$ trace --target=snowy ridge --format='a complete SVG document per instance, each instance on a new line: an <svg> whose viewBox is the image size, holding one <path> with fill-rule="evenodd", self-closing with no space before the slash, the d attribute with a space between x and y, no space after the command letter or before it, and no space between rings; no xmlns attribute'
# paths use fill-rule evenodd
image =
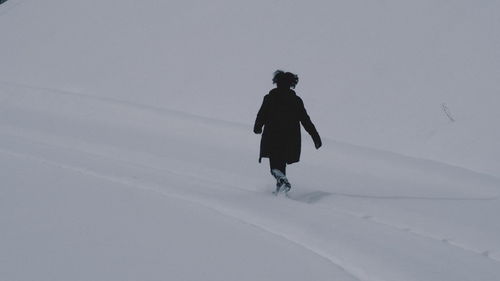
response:
<svg viewBox="0 0 500 281"><path fill-rule="evenodd" d="M492 120L498 120L500 36L496 11L500 9L500 1L481 0L472 4L467 1L439 2L428 0L414 2L391 0L380 2L316 1L312 4L293 1L289 3L263 1L239 2L219 0L213 3L197 1L122 0L118 6L113 0L102 0L97 7L84 2L60 0L33 1L9 0L0 8L0 32L2 40L0 76L2 81L88 93L100 97L171 109L217 119L246 123L254 118L262 96L269 90L271 73L277 68L294 71L301 77L297 92L301 95L322 136L341 141L450 164L494 175L500 177L499 131L491 127Z"/></svg>
<svg viewBox="0 0 500 281"><path fill-rule="evenodd" d="M20 162L20 167L33 165L55 170L76 180L75 173L85 178L99 179L97 187L107 189L110 183L124 188L160 194L188 206L201 206L230 219L228 225L245 225L272 236L271 241L286 241L305 257L307 252L317 257L311 260L318 267L316 280L329 280L334 276L339 280L473 280L479 274L483 280L495 280L499 275L498 222L483 215L497 211L500 192L498 179L442 164L423 161L335 142L327 142L321 155L305 147L303 163L291 167L290 176L294 186L291 200L269 196L272 188L265 165L256 165L256 147L257 141L244 126L130 104L108 99L97 99L84 95L62 94L49 90L3 85L2 91L0 152L7 189L2 191L12 204L24 200L16 195L17 183L16 166L7 163ZM8 204L9 216L2 219L22 219L22 212ZM83 238L60 232L60 237L76 243ZM98 267L91 267L85 276L92 277L99 273ZM166 220L162 224L169 229L181 227ZM35 180L50 180L50 174L41 173ZM207 280L216 280L217 273L208 271ZM155 276L173 276L157 268ZM72 254L86 261L85 254L78 250ZM16 277L17 271L5 270L8 277ZM10 238L10 247L24 248ZM301 276L290 274L287 280L300 280ZM114 271L110 276L116 279L124 277ZM160 245L166 241L153 240L147 243ZM197 135L206 131L206 138L196 139ZM62 223L70 223L71 217L63 218ZM9 252L20 257L23 252ZM78 192L87 193L83 185ZM294 264L301 272L305 268ZM49 220L51 216L38 219Z"/></svg>

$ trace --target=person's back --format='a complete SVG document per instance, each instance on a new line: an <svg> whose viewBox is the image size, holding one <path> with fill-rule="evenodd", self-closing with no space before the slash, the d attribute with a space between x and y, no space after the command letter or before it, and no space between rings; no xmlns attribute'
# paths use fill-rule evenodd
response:
<svg viewBox="0 0 500 281"><path fill-rule="evenodd" d="M301 98L292 90L298 82L298 76L292 73L280 71L276 71L274 76L273 81L278 87L272 90L265 96L261 107L257 115L254 127L254 132L260 135L263 126L264 128L262 135L259 162L264 158L270 158L271 173L277 180L277 192L279 192L282 186L284 186L287 193L291 187L286 177L286 165L298 162L300 158L301 144L301 139L300 124L302 124L306 130L313 138L316 148L321 147L321 139L309 117L305 109Z"/></svg>
<svg viewBox="0 0 500 281"><path fill-rule="evenodd" d="M268 130L278 133L290 134L292 130L300 126L300 112L299 108L300 108L299 98L293 90L285 88L275 88L268 93L269 110L267 123L266 125Z"/></svg>

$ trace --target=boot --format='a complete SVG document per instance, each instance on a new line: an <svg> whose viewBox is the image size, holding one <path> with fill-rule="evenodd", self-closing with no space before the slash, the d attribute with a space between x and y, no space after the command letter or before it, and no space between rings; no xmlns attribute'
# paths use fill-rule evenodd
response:
<svg viewBox="0 0 500 281"><path fill-rule="evenodd" d="M273 169L271 172L272 174L276 179L277 181L275 194L280 193L278 192L283 191L286 193L291 189L291 185L286 177L281 171L277 169Z"/></svg>

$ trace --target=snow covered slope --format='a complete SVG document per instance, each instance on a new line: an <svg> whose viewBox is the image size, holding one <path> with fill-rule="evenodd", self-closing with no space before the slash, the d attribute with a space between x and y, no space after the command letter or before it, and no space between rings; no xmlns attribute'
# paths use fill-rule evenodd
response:
<svg viewBox="0 0 500 281"><path fill-rule="evenodd" d="M452 2L418 1L316 1L304 3L297 1L126 1L9 0L0 9L0 280L301 280L422 281L500 280L500 179L499 132L491 122L498 119L499 24L496 14L498 1ZM300 73L299 91L325 142L318 152L304 135L302 162L289 167L289 177L294 186L290 199L270 196L273 184L266 165L257 165L259 138L250 132L262 96L270 87L271 72L280 67Z"/></svg>
<svg viewBox="0 0 500 281"><path fill-rule="evenodd" d="M266 165L256 165L258 138L248 138L248 127L237 123L202 118L184 113L63 91L12 86L1 88L0 135L1 194L0 217L2 224L0 251L2 280L346 280L497 280L500 276L500 225L496 216L499 211L500 181L493 177L438 163L326 140L321 153L313 151L311 142L306 142L303 161L288 170L294 189L290 199L271 196L273 187Z"/></svg>

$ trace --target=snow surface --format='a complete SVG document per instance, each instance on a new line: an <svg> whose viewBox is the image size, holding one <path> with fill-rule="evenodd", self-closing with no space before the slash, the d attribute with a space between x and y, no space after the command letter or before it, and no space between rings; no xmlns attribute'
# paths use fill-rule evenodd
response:
<svg viewBox="0 0 500 281"><path fill-rule="evenodd" d="M9 0L0 7L0 280L221 280L500 281L500 158L498 121L500 56L499 1L244 1L126 1ZM259 138L250 131L263 95L270 89L271 72L278 68L299 72L301 80L297 89L324 139L324 146L316 152L308 136L304 135L302 162L287 168L293 187L290 198L272 196L273 182L266 163L257 165Z"/></svg>

